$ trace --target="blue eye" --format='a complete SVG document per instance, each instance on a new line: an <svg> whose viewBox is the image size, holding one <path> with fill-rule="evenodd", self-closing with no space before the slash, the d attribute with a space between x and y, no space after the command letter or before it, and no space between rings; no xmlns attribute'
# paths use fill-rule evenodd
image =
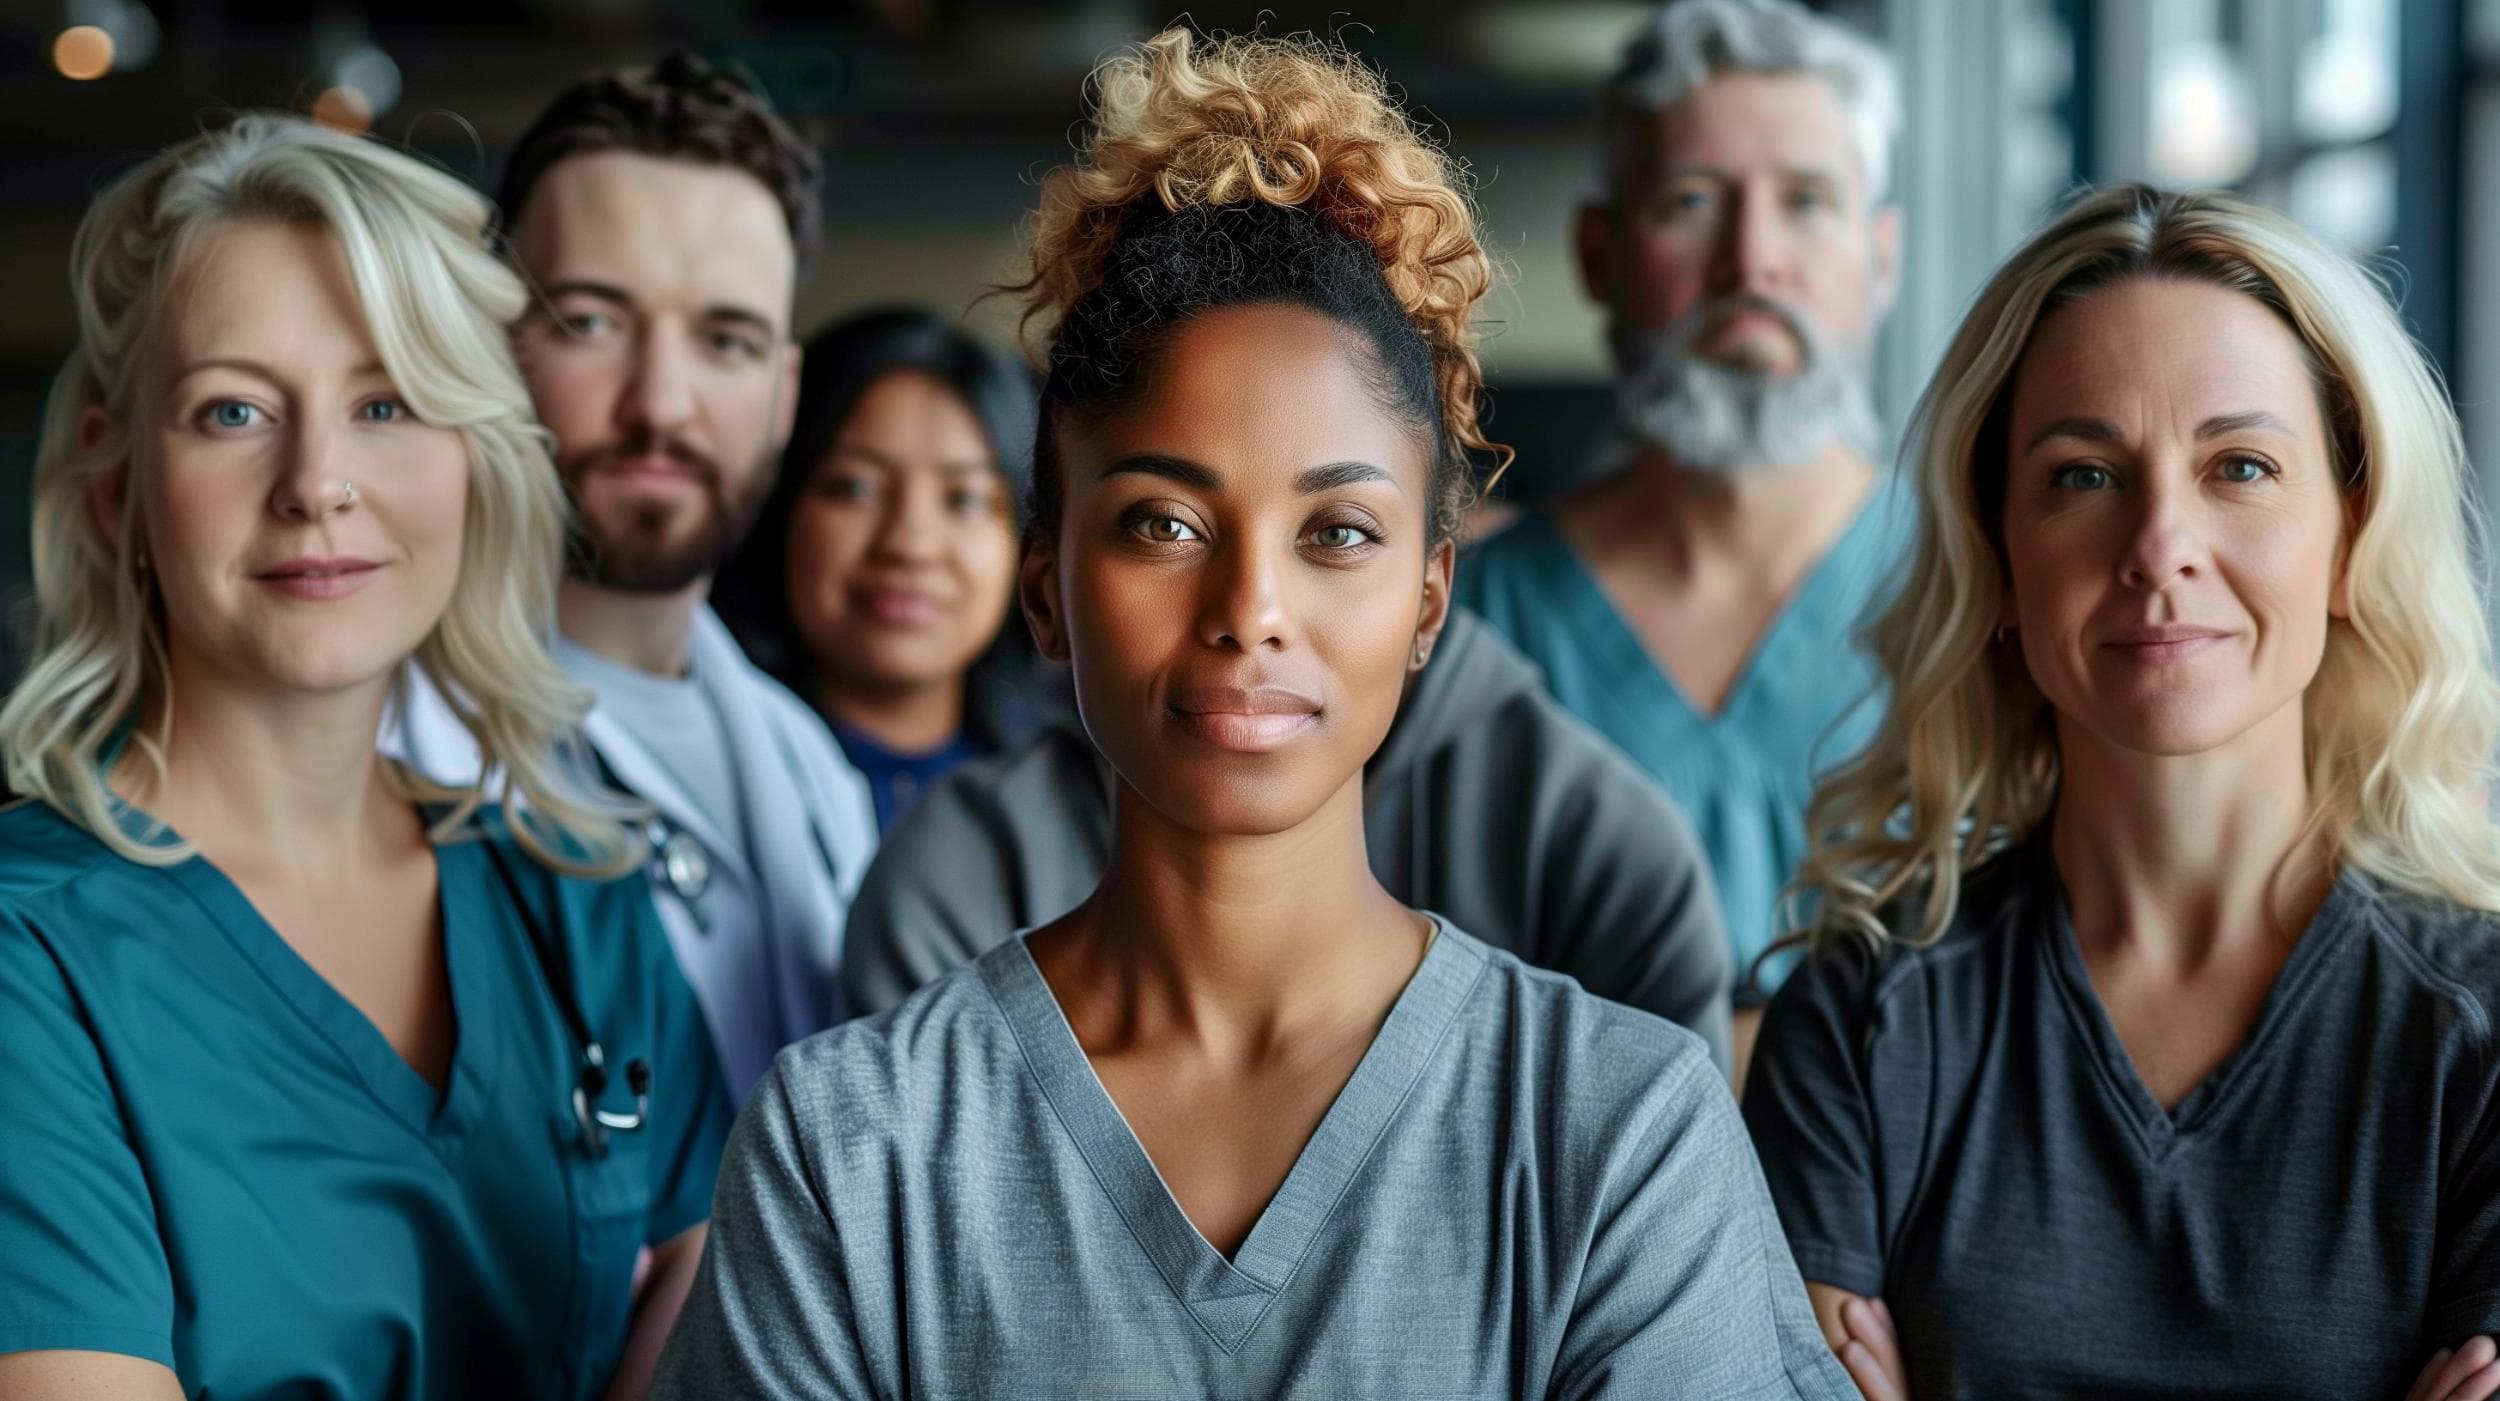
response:
<svg viewBox="0 0 2500 1401"><path fill-rule="evenodd" d="M2263 460L2254 457L2242 455L2225 459L2221 468L2221 475L2225 481L2241 484L2252 483L2275 475L2275 469Z"/></svg>
<svg viewBox="0 0 2500 1401"><path fill-rule="evenodd" d="M395 399L384 398L373 400L359 406L356 414L360 420L371 422L396 422L408 417L410 413L405 404Z"/></svg>
<svg viewBox="0 0 2500 1401"><path fill-rule="evenodd" d="M2106 468L2090 465L2077 465L2060 469L2052 479L2055 485L2072 490L2088 492L2107 490L2114 486L2114 477Z"/></svg>
<svg viewBox="0 0 2500 1401"><path fill-rule="evenodd" d="M206 420L217 429L238 430L253 426L261 411L254 406L240 401L225 400L212 403L205 411Z"/></svg>

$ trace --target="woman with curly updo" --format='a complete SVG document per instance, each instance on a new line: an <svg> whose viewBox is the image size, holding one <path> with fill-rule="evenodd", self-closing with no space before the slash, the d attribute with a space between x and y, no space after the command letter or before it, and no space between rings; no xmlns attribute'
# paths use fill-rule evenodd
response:
<svg viewBox="0 0 2500 1401"><path fill-rule="evenodd" d="M1080 162L1049 179L1032 235L1031 312L1052 324L1021 599L1040 645L1071 663L1084 724L1116 777L1115 854L1086 903L924 989L881 1018L842 1027L783 1055L733 1135L707 1264L661 1367L668 1396L1846 1396L1848 1382L1820 1341L1723 1083L1698 1039L1656 1018L1591 996L1387 895L1365 860L1361 773L1442 627L1477 431L1479 376L1467 320L1491 279L1457 175L1353 59L1316 43L1166 34L1097 71L1095 130Z"/></svg>

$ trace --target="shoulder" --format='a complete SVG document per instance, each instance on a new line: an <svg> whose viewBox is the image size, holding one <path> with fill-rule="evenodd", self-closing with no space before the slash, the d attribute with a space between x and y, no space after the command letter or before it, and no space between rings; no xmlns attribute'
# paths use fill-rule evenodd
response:
<svg viewBox="0 0 2500 1401"><path fill-rule="evenodd" d="M1773 999L1773 1008L1813 1005L1826 1014L1864 1024L1886 1015L1900 1000L1956 1000L1964 989L1978 993L1996 985L1999 961L2014 950L2024 930L2047 918L2056 896L2053 877L2030 848L2019 846L1996 853L1963 875L1952 918L1931 942L1915 942L1928 905L1923 889L1885 904L1879 915L1888 937L1879 945L1850 930L1822 932Z"/></svg>
<svg viewBox="0 0 2500 1401"><path fill-rule="evenodd" d="M1566 975L1529 965L1505 950L1459 935L1484 961L1480 996L1490 1009L1478 1023L1511 1062L1509 1074L1542 1084L1569 1086L1569 1099L1593 1124L1622 1123L1621 1115L1718 1086L1717 1070L1706 1043L1697 1034L1648 1012L1594 995Z"/></svg>
<svg viewBox="0 0 2500 1401"><path fill-rule="evenodd" d="M1022 952L1018 941L1011 940L977 962L953 969L883 1013L848 1021L788 1046L776 1057L763 1092L786 1111L799 1136L836 1153L865 1144L888 1143L911 1132L922 1116L911 1111L941 1104L982 1068L1010 1073L1019 1062L1012 1035L985 980L984 967L1001 954Z"/></svg>
<svg viewBox="0 0 2500 1401"><path fill-rule="evenodd" d="M2447 898L2401 891L2367 875L2349 870L2339 881L2338 896L2352 900L2363 931L2372 944L2411 973L2422 990L2452 1005L2477 1040L2491 1041L2500 1015L2500 913L2472 908Z"/></svg>
<svg viewBox="0 0 2500 1401"><path fill-rule="evenodd" d="M95 877L115 878L149 871L119 855L92 834L40 800L19 797L0 807L0 913L14 912L42 902L46 897Z"/></svg>

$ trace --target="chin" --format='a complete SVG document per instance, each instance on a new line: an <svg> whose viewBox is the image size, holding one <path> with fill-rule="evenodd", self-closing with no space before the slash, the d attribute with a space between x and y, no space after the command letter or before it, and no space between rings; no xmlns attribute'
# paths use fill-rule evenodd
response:
<svg viewBox="0 0 2500 1401"><path fill-rule="evenodd" d="M2223 749L2251 732L2262 718L2239 706L2203 702L2187 697L2168 697L2159 702L2113 708L2095 717L2085 726L2106 745L2145 756L2161 758L2189 758ZM2295 763L2299 736L2294 730Z"/></svg>
<svg viewBox="0 0 2500 1401"><path fill-rule="evenodd" d="M1238 773L1213 773L1199 766L1165 762L1156 765L1152 781L1141 783L1124 773L1130 788L1172 825L1209 836L1262 837L1290 831L1306 822L1323 807L1329 795L1308 793L1288 779Z"/></svg>

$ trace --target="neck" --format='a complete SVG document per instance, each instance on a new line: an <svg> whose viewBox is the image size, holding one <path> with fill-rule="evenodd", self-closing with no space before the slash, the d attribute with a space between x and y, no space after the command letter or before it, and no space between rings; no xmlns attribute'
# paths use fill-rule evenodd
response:
<svg viewBox="0 0 2500 1401"><path fill-rule="evenodd" d="M110 783L121 796L166 822L210 859L231 871L337 872L370 865L377 842L404 828L414 815L412 806L387 783L376 753L376 736L390 687L387 679L339 693L274 692L235 686L174 658L171 707L159 711L151 732L163 743L165 762L161 776L133 743L115 767Z"/></svg>
<svg viewBox="0 0 2500 1401"><path fill-rule="evenodd" d="M682 677L688 669L693 616L709 591L708 575L677 591L665 593L630 592L606 588L570 577L561 584L558 599L558 625L565 639L609 661L668 679Z"/></svg>
<svg viewBox="0 0 2500 1401"><path fill-rule="evenodd" d="M962 732L965 690L961 677L934 684L877 687L827 673L820 675L814 694L819 710L839 725L865 735L890 751L902 754L925 754L939 749Z"/></svg>
<svg viewBox="0 0 2500 1401"><path fill-rule="evenodd" d="M1705 575L1736 575L1768 581L1775 593L1813 567L1845 530L1876 483L1876 471L1866 461L1835 446L1811 464L1739 473L1708 472L1680 466L1648 447L1626 469L1589 486L1565 502L1559 512L1565 532L1586 555L1613 570L1656 577L1662 586L1688 584Z"/></svg>
<svg viewBox="0 0 2500 1401"><path fill-rule="evenodd" d="M2296 700L2220 751L2166 758L2115 749L2070 724L2060 723L2061 783L2051 830L2052 852L2070 900L2078 936L2105 946L2130 945L2186 967L2199 963L2226 940L2252 936L2297 937L2335 877L2331 849L2312 831L2302 738L2302 707Z"/></svg>
<svg viewBox="0 0 2500 1401"><path fill-rule="evenodd" d="M1249 837L1188 833L1165 822L1123 784L1115 802L1115 849L1106 875L1076 917L1092 968L1083 982L1114 1005L1106 1020L1131 1026L1158 1022L1201 1042L1245 1048L1268 1044L1298 1026L1378 1018L1416 967L1421 925L1378 881L1369 868L1363 841L1362 789L1359 774L1310 819L1286 833Z"/></svg>

